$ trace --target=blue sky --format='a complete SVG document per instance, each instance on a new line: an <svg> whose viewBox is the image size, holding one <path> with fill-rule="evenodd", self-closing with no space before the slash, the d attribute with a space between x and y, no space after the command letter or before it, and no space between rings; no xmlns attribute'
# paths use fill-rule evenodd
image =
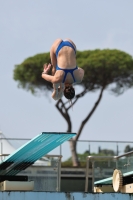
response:
<svg viewBox="0 0 133 200"><path fill-rule="evenodd" d="M43 131L56 132L66 131L67 125L58 112L55 107L55 101L51 98L51 94L43 95L36 97L30 93L22 89L18 89L17 84L13 79L13 72L15 64L19 64L29 57L39 53L48 52L55 39L60 38L71 38L76 44L78 50L94 49L98 48L102 49L106 48L123 50L133 56L133 25L132 21L133 17L133 0L113 0L109 1L103 0L98 1L94 0L69 0L65 1L61 0L54 1L38 0L19 0L6 1L0 0L0 129L7 137L28 138L32 138ZM80 139L95 140L121 140L132 141L133 125L133 89L130 89L120 96L116 97L110 94L109 91L105 91L101 103L92 117L83 130ZM70 112L73 123L73 132L77 132L81 121L85 118L98 96L99 92L94 93L89 93L76 104Z"/></svg>

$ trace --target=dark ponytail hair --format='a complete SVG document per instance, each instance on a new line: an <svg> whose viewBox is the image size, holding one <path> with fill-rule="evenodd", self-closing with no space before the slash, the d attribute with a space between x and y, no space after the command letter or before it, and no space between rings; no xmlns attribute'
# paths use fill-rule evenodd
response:
<svg viewBox="0 0 133 200"><path fill-rule="evenodd" d="M68 85L66 86L65 87L64 91L64 95L67 99L71 99L70 100L74 98L75 94L75 90L72 85Z"/></svg>

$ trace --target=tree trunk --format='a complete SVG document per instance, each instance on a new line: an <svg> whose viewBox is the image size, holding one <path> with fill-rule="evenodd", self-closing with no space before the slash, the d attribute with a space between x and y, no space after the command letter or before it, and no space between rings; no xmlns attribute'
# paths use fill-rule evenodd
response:
<svg viewBox="0 0 133 200"><path fill-rule="evenodd" d="M72 154L73 156L72 161L74 161L73 164L75 166L79 166L80 164L78 158L77 160L77 156L76 149L77 141L79 137L80 136L83 129L83 128L94 112L99 104L101 100L104 89L104 86L101 90L101 91L97 100L94 105L92 109L87 116L82 122L80 126L79 130L76 137L73 139L75 140L74 145L73 151L76 151L71 153L74 153Z"/></svg>
<svg viewBox="0 0 133 200"><path fill-rule="evenodd" d="M78 157L76 149L76 140L73 139L69 141L71 153L72 159L72 163L74 167L78 167L79 165Z"/></svg>

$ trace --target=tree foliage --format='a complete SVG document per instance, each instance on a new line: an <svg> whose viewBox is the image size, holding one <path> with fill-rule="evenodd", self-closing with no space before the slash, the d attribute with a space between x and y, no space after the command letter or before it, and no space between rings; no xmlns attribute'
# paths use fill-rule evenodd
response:
<svg viewBox="0 0 133 200"><path fill-rule="evenodd" d="M93 50L83 51L84 52L78 51L77 54L77 65L85 70L85 75L82 83L81 83L84 88L91 90L95 90L100 88L110 86L108 85L113 84L111 89L114 93L119 94L123 92L126 89L132 86L133 78L133 62L132 57L128 54L122 51L118 50L113 50L107 49L103 50L95 49L97 50ZM14 80L18 81L19 82L18 86L31 91L33 93L34 93L39 90L38 89L42 91L42 90L46 89L51 90L52 88L52 84L42 79L41 74L43 68L43 64L45 63L49 63L50 62L50 58L49 53L45 53L43 54L38 54L32 57L30 57L25 60L20 64L15 66L14 73Z"/></svg>
<svg viewBox="0 0 133 200"><path fill-rule="evenodd" d="M108 49L102 50L97 49L97 50L81 52L79 58L77 55L77 60L79 64L79 66L83 67L85 71L84 84L95 90L96 89L98 89L102 87L107 87L111 84L112 84L111 91L117 94L121 94L124 90L132 86L133 82L133 61L132 56L122 51L118 50L112 50Z"/></svg>
<svg viewBox="0 0 133 200"><path fill-rule="evenodd" d="M42 79L41 75L43 70L43 67L44 63L50 63L50 57L49 53L44 53L46 54L38 54L32 57L30 57L26 59L20 64L15 66L14 73L14 80L17 81L18 81L18 87L20 87L24 89L28 90L32 92L32 94L37 94L35 93L39 91L37 90L40 90L44 92L46 90L51 90L52 88L52 84L48 82L43 79Z"/></svg>
<svg viewBox="0 0 133 200"><path fill-rule="evenodd" d="M133 147L132 147L129 145L127 145L124 150L125 153L127 153L131 151L133 151Z"/></svg>

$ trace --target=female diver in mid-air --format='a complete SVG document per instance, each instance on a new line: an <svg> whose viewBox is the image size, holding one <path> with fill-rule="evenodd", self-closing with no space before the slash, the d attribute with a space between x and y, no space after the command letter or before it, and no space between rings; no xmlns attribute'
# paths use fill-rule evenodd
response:
<svg viewBox="0 0 133 200"><path fill-rule="evenodd" d="M84 70L76 66L76 47L72 40L68 39L63 40L61 39L57 39L53 44L50 51L51 64L44 64L44 70L42 73L42 78L49 82L53 83L53 88L54 90L52 94L52 98L56 100L58 100L64 95L66 98L71 100L75 95L75 91L72 85L72 84L79 83L82 81L84 74ZM48 72L49 72L52 67L52 75L49 75Z"/></svg>

